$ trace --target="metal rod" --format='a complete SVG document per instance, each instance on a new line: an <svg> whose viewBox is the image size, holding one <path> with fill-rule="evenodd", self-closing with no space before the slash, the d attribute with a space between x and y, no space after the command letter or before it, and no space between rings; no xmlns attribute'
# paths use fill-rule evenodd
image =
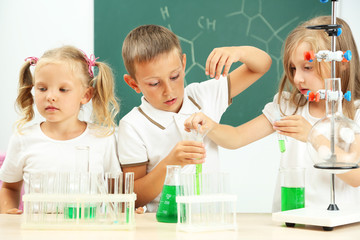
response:
<svg viewBox="0 0 360 240"><path fill-rule="evenodd" d="M330 192L331 190L331 197L330 195L331 199L331 204L335 204L335 174L331 174L331 187Z"/></svg>
<svg viewBox="0 0 360 240"><path fill-rule="evenodd" d="M331 105L331 134L330 138L331 144L330 149L331 147L331 158L332 162L335 162L336 160L335 149L335 141L334 130L335 126L334 119L334 100L332 100ZM336 1L332 1L332 9L331 20L331 24L335 25L336 23ZM332 60L331 63L331 78L336 78L336 64L335 60ZM333 35L331 37L331 51L334 52L336 51L336 37L337 36ZM335 81L333 81L333 84L332 89L335 89Z"/></svg>
<svg viewBox="0 0 360 240"><path fill-rule="evenodd" d="M334 163L336 161L335 148L335 131L334 110L334 100L332 100L331 105L331 152L332 154L331 159ZM329 210L338 210L338 207L336 206L335 199L335 175L333 172L331 175L331 202L330 206L332 206ZM331 20L331 24L335 25L336 23L336 1L332 1L332 9ZM335 60L331 60L331 78L336 78L336 64ZM336 51L336 36L332 34L331 39L331 51L334 52ZM335 81L332 81L332 89L335 89Z"/></svg>

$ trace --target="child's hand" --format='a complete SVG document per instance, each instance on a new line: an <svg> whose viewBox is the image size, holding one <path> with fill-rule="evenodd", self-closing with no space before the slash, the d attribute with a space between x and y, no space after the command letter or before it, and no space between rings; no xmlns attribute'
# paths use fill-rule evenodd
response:
<svg viewBox="0 0 360 240"><path fill-rule="evenodd" d="M139 207L135 209L135 213L138 214L144 214L145 210L143 207Z"/></svg>
<svg viewBox="0 0 360 240"><path fill-rule="evenodd" d="M288 116L284 117L279 121L274 122L273 126L274 130L275 130L280 134L294 138L303 142L307 142L307 138L310 131L312 127L312 125L300 115L290 115L292 116Z"/></svg>
<svg viewBox="0 0 360 240"><path fill-rule="evenodd" d="M192 129L199 130L202 135L210 131L216 124L213 120L206 115L201 112L200 112L192 114L188 119L186 119L184 123L185 131L190 132ZM200 124L201 128L199 129L198 128Z"/></svg>
<svg viewBox="0 0 360 240"><path fill-rule="evenodd" d="M184 166L188 164L197 164L204 163L206 154L205 153L205 148L203 143L195 141L179 141L171 151L167 157L166 156L167 165L179 165Z"/></svg>
<svg viewBox="0 0 360 240"><path fill-rule="evenodd" d="M6 214L22 214L23 212L23 211L16 208L11 208L13 209L8 209L6 212Z"/></svg>
<svg viewBox="0 0 360 240"><path fill-rule="evenodd" d="M207 59L205 71L206 75L210 75L211 78L214 78L219 79L220 76L223 68L223 76L227 76L231 67L232 63L239 61L241 57L241 47L223 47L221 48L215 48L210 54Z"/></svg>

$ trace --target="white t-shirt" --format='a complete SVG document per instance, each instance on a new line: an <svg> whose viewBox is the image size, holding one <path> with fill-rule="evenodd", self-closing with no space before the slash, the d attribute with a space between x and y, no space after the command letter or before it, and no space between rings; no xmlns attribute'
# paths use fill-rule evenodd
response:
<svg viewBox="0 0 360 240"><path fill-rule="evenodd" d="M327 208L330 202L330 198L331 174L324 170L314 168L314 163L310 156L306 143L302 142L290 137L287 137L286 146L286 150L283 154L280 166L282 168L300 167L306 169L305 176L305 207ZM351 204L360 203L360 187L355 188L347 184L335 176L335 202L339 207ZM263 110L263 113L271 123L278 119L278 106L277 101L278 95L275 95L273 102L266 104ZM321 118L316 118L310 115L309 110L309 101L303 107L299 107L295 115L300 115L306 119L312 126ZM277 183L275 188L273 206L273 212L281 211L281 203L280 176L278 173ZM284 100L289 98L290 94L285 92L281 100L281 109L287 116L294 114L295 106L289 102ZM354 120L360 126L360 111L358 107L356 113ZM356 101L354 105L358 106L360 105L360 101Z"/></svg>
<svg viewBox="0 0 360 240"><path fill-rule="evenodd" d="M121 171L120 165L118 159L115 134L104 137L99 137L95 134L99 128L90 123L87 123L87 129L79 136L69 140L54 140L45 135L42 131L39 122L23 129L21 134L17 133L13 134L10 140L8 150L3 164L0 170L0 181L12 183L24 180L25 188L27 192L29 180L29 173L38 172L70 172L75 171L76 165L76 147L89 147L89 170L92 172L116 172Z"/></svg>
<svg viewBox="0 0 360 240"><path fill-rule="evenodd" d="M199 83L192 83L185 88L183 104L179 112L177 113L159 110L150 105L142 96L142 102L140 107L135 107L126 115L121 120L119 124L119 137L118 141L120 162L123 167L135 166L147 164L147 173L151 171L161 160L165 158L179 141L185 140L188 133L184 131L184 121L194 113L201 111L218 123L231 101L229 94L230 90L228 86L228 81L226 77L222 77L218 80L213 79ZM208 138L204 138L204 142L206 150L206 158L203 167L203 171L215 171L219 169L218 146ZM148 212L155 212L158 206L160 195L147 205ZM184 167L182 171L192 171L195 165L189 165Z"/></svg>

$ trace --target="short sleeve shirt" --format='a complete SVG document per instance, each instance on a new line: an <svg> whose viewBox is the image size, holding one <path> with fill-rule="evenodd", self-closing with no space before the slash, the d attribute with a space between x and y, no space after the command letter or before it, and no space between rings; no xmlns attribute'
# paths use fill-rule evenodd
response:
<svg viewBox="0 0 360 240"><path fill-rule="evenodd" d="M213 119L214 121L219 122L223 114L231 102L229 95L229 88L227 77L222 77L218 80L213 79L199 83L192 83L185 88L182 107L178 113L164 111L156 109L143 98L140 107L135 107L126 115L121 120L119 124L118 148L120 162L123 167L147 164L147 172L150 172L161 160L165 158L179 141L185 140L187 133L184 129L184 121L194 113L201 111ZM204 142L207 154L205 162L203 165L203 171L214 171L219 169L218 148L216 144L209 139L205 137ZM159 200L159 196L147 206L149 211L156 211L157 205ZM183 168L183 171L190 171L194 167L189 165Z"/></svg>
<svg viewBox="0 0 360 240"><path fill-rule="evenodd" d="M330 192L331 174L324 170L314 168L314 163L309 154L307 143L302 142L290 137L286 137L285 146L286 144L286 150L282 155L280 165L281 168L299 167L306 169L305 178L305 207L320 207L325 208L328 206L330 199ZM338 178L335 178L335 183L336 201L339 205L346 205L360 203L360 187L355 188L350 186ZM263 110L263 113L271 123L279 119L279 115L278 95L275 95L273 102L266 104ZM280 102L280 106L285 115L292 115L295 111L295 107L289 100L290 94L285 92ZM296 115L302 115L312 126L321 119L310 115L309 108L309 101L303 106L298 108ZM277 183L275 189L273 205L273 211L280 211L281 202L280 175L278 175ZM360 111L358 107L356 113L354 120L360 126ZM356 101L354 105L359 106L360 101Z"/></svg>
<svg viewBox="0 0 360 240"><path fill-rule="evenodd" d="M54 140L45 135L42 131L39 122L22 130L22 134L17 133L13 134L10 140L8 150L3 164L0 170L0 179L5 182L17 182L23 180L27 191L29 174L35 172L70 172L75 170L76 166L77 155L76 151L77 147L89 147L89 170L93 172L116 172L121 171L120 165L118 159L115 134L104 137L100 137L96 134L98 130L93 124L88 123L85 131L78 137L68 140Z"/></svg>

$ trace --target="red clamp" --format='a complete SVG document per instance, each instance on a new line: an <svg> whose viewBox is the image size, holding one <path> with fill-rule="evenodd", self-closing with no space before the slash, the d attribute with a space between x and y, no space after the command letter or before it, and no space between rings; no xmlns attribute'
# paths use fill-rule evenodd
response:
<svg viewBox="0 0 360 240"><path fill-rule="evenodd" d="M315 58L314 52L312 51L306 51L308 52L304 52L304 60L311 62L313 62L313 61Z"/></svg>

